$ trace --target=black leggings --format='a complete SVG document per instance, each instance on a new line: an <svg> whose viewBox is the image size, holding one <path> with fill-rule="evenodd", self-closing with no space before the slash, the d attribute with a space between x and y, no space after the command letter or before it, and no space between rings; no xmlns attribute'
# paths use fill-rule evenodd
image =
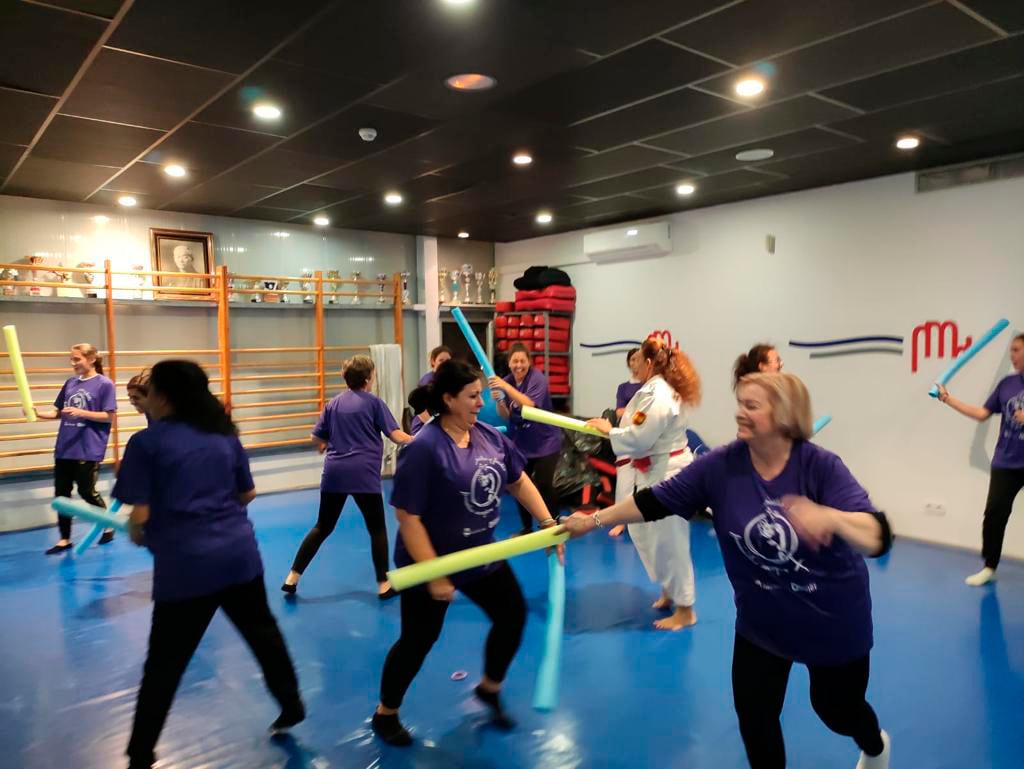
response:
<svg viewBox="0 0 1024 769"><path fill-rule="evenodd" d="M751 769L785 769L786 762L784 742L780 721L792 661L774 655L737 634L735 640L732 673L734 700L741 734ZM850 663L833 666L809 666L811 703L815 711L828 728L839 734L852 737L866 754L873 756L880 754L883 748L877 717L865 698L869 675L869 655Z"/></svg>
<svg viewBox="0 0 1024 769"><path fill-rule="evenodd" d="M986 566L995 570L1000 562L1005 532L1015 498L1024 485L1024 468L996 468L991 469L990 481L983 522L983 556Z"/></svg>
<svg viewBox="0 0 1024 769"><path fill-rule="evenodd" d="M381 493L353 493L352 495L363 516L365 525L371 539L372 558L377 582L386 582L389 563L387 535L383 499ZM321 492L319 512L317 522L304 539L295 557L292 570L300 574L304 572L322 544L333 531L338 521L342 510L349 495L345 493Z"/></svg>
<svg viewBox="0 0 1024 769"><path fill-rule="evenodd" d="M54 470L55 496L70 498L74 487L77 486L78 492L82 499L91 504L102 508L106 508L105 502L96 489L100 462L66 459L56 459ZM61 539L70 539L72 528L72 517L58 514L58 525Z"/></svg>
<svg viewBox="0 0 1024 769"><path fill-rule="evenodd" d="M154 750L182 676L217 609L222 608L250 648L262 670L267 688L283 709L296 708L301 702L296 675L284 640L268 605L262 575L247 583L229 587L214 594L177 601L159 601L154 604L148 654L145 664L127 754L134 764L150 766L154 759Z"/></svg>
<svg viewBox="0 0 1024 769"><path fill-rule="evenodd" d="M426 587L418 587L401 592L401 636L388 653L382 673L380 701L386 708L399 709L405 694L421 667L428 653L440 635L449 603L432 599ZM507 563L502 562L496 570L459 588L470 600L484 611L493 624L486 640L484 658L484 673L492 682L502 682L521 641L526 619L526 604L516 577Z"/></svg>
<svg viewBox="0 0 1024 769"><path fill-rule="evenodd" d="M557 452L550 455L528 459L524 471L537 487L552 517L558 518L558 500L555 494L553 480L561 452ZM531 530L534 522L534 517L519 503L518 508L523 529Z"/></svg>

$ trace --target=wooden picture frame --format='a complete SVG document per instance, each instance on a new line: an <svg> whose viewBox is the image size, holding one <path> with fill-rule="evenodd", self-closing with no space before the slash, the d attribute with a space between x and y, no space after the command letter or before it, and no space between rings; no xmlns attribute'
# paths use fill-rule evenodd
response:
<svg viewBox="0 0 1024 769"><path fill-rule="evenodd" d="M152 270L156 272L194 272L198 274L212 274L214 266L214 246L212 233L166 229L150 228ZM168 277L154 275L153 286L212 289L210 278ZM186 292L178 293L163 291L153 293L156 300L209 300L213 293Z"/></svg>

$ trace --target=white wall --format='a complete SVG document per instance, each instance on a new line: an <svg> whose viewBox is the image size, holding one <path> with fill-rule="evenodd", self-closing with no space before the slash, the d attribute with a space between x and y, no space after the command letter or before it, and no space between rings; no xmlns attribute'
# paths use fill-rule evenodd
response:
<svg viewBox="0 0 1024 769"><path fill-rule="evenodd" d="M704 401L692 423L713 446L734 437L730 368L739 353L762 339L778 345L787 369L800 375L811 389L816 414L833 414L834 422L819 435L820 443L839 453L904 535L957 546L978 547L990 456L997 432L996 419L979 426L925 396L928 386L952 360L922 360L915 375L910 363L913 328L927 320L954 320L963 335L979 336L1000 317L1009 317L1014 334L1024 325L1020 309L1024 272L1024 178L915 195L913 174L895 176L705 209L670 216L674 251L665 258L600 266L584 262L581 231L496 246L496 262L502 273L501 298L512 298L511 280L530 264L562 265L579 290L573 355L576 411L593 415L610 404L616 384L626 378L623 356L596 357L577 343L643 337L654 328L669 328L695 362L704 380ZM788 340L817 340L879 334L904 336L903 356L869 355L810 360L807 351L788 347ZM1005 352L1011 336L1006 332L959 374L951 389L968 402L981 403L1009 368ZM1006 542L1006 554L1024 558L1024 515L1011 519ZM763 245L769 232L777 237L777 252L770 256ZM924 514L928 503L944 505L945 515Z"/></svg>

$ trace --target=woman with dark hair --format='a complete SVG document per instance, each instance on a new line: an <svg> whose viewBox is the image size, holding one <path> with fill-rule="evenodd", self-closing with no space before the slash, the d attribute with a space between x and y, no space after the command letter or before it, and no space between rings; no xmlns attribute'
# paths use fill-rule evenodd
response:
<svg viewBox="0 0 1024 769"><path fill-rule="evenodd" d="M734 388L744 376L752 373L776 373L782 370L783 366L781 357L774 346L764 343L754 345L746 354L741 354L734 364Z"/></svg>
<svg viewBox="0 0 1024 769"><path fill-rule="evenodd" d="M549 411L554 409L547 378L533 366L530 350L522 342L510 346L508 361L510 372L506 377L491 376L489 383L493 390L502 392L503 397L495 397L499 415L508 421L508 437L527 460L526 472L540 492L548 509L556 516L558 511L558 500L554 490L554 474L557 467L562 443L561 428L522 419L521 413L522 407L534 407ZM531 533L533 518L525 506L519 505L521 534Z"/></svg>
<svg viewBox="0 0 1024 769"><path fill-rule="evenodd" d="M117 409L115 385L103 373L102 357L91 343L80 343L70 347L70 360L74 375L65 382L55 400L53 409L45 411L34 410L40 419L60 419L54 455L54 473L55 497L70 497L75 485L82 500L105 509L105 502L96 489L99 468L105 457L112 423ZM58 514L59 541L45 552L49 555L63 553L71 549L72 517ZM115 535L112 529L105 529L99 541L100 545L110 543Z"/></svg>
<svg viewBox="0 0 1024 769"><path fill-rule="evenodd" d="M999 434L991 464L990 480L983 520L983 541L982 554L985 564L980 571L967 577L964 582L971 586L980 586L996 580L996 570L1000 561L1005 533L1015 498L1024 486L1024 334L1019 334L1010 342L1009 355L1014 373L1002 379L983 406L974 406L953 398L943 385L938 385L938 400L964 415L981 423L997 412L1001 418Z"/></svg>
<svg viewBox="0 0 1024 769"><path fill-rule="evenodd" d="M651 337L644 342L638 353L638 377L643 384L627 405L617 428L605 419L593 419L588 422L609 437L616 455L616 502L627 499L638 489L644 489L673 476L693 461L686 431L690 413L700 402L700 379L689 358L680 349L667 346L661 339ZM670 615L653 623L659 629L677 631L696 623L694 574L690 552L688 520L672 517L650 525L629 525L629 533L650 579L661 586L661 594L651 608L670 611ZM620 527L609 533L616 536L622 532Z"/></svg>
<svg viewBox="0 0 1024 769"><path fill-rule="evenodd" d="M639 354L641 348L631 348L627 354L627 365L631 376L629 380L618 385L616 393L616 417L621 419L626 406L643 384L638 378L639 368L643 359Z"/></svg>
<svg viewBox="0 0 1024 769"><path fill-rule="evenodd" d="M452 358L452 350L443 344L432 349L429 355L430 370L423 375L418 382L418 386L424 386L430 384L433 380L436 369L442 364ZM430 418L429 413L424 410L418 410L414 408L414 415L410 424L410 432L414 437Z"/></svg>
<svg viewBox="0 0 1024 769"><path fill-rule="evenodd" d="M436 416L400 454L391 498L400 526L394 562L399 567L493 542L502 491L507 489L543 527L556 525L535 486L524 471L526 460L504 435L476 418L483 405L481 374L467 363L453 360L439 366L432 384L414 390L409 399L413 408L424 408ZM382 674L379 704L372 719L372 729L388 744L406 746L413 740L397 716L403 698L441 632L447 610L457 589L483 610L493 623L485 646L484 675L474 691L477 699L489 708L497 725L508 728L513 725L502 709L499 695L506 672L519 646L526 620L526 606L518 581L507 563L502 561L441 578L401 592L401 635L387 655Z"/></svg>
<svg viewBox="0 0 1024 769"><path fill-rule="evenodd" d="M135 544L148 547L154 556L153 585L154 603L148 653L139 690L132 732L127 751L131 769L149 768L155 761L155 748L181 678L216 611L222 608L252 651L263 672L266 685L283 710L270 729L283 732L304 719L305 713L294 669L283 638L268 605L263 580L263 567L246 506L256 496L248 460L231 419L220 402L209 390L207 375L195 362L169 359L152 367L147 409L155 421L129 440L112 495L131 508L128 531Z"/></svg>
<svg viewBox="0 0 1024 769"><path fill-rule="evenodd" d="M144 368L140 373L135 375L130 378L126 385L126 390L129 401L139 414L144 415L148 425L151 420L146 410L146 400L148 396L149 388L150 368Z"/></svg>
<svg viewBox="0 0 1024 769"><path fill-rule="evenodd" d="M387 580L388 547L384 505L381 489L381 468L383 453L382 433L395 443L404 444L412 440L411 436L402 431L385 403L371 392L374 383L375 367L371 357L359 355L348 362L343 374L348 388L327 404L312 433L312 439L318 450L327 454L322 472L319 514L316 523L303 540L281 590L294 595L299 580L323 543L333 531L349 495L355 499L371 539L371 550L379 599L386 600L397 595Z"/></svg>
<svg viewBox="0 0 1024 769"><path fill-rule="evenodd" d="M812 426L810 399L803 383L792 374L747 374L737 387L737 440L705 455L669 478L590 516L576 514L564 523L575 538L603 526L624 523L643 525L673 517L689 518L710 506L715 511L713 520L725 567L735 595L736 617L732 678L734 705L751 769L786 769L786 754L780 718L792 665L799 662L809 669L811 706L830 730L853 738L862 752L856 769L889 769L891 742L866 698L873 634L869 580L863 556L880 557L892 545L888 523L839 457L809 442Z"/></svg>

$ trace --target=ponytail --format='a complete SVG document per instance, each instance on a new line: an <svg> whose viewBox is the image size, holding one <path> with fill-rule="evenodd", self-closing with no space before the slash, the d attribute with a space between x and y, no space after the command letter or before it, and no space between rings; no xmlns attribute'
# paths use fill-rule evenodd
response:
<svg viewBox="0 0 1024 769"><path fill-rule="evenodd" d="M650 337L642 344L641 351L645 359L651 361L653 373L661 375L672 388L681 402L690 406L697 406L701 399L701 383L700 378L689 357L681 349L668 347L661 339Z"/></svg>
<svg viewBox="0 0 1024 769"><path fill-rule="evenodd" d="M765 343L761 343L753 346L746 354L741 354L737 359L734 365L734 389L737 387L741 379L748 374L757 373L760 371L760 366L768 362L768 353L776 347Z"/></svg>
<svg viewBox="0 0 1024 769"><path fill-rule="evenodd" d="M415 413L427 412L434 415L447 413L448 408L444 401L443 395L457 396L467 385L480 381L480 371L466 362L459 360L451 359L438 366L430 383L416 388L409 394L408 403Z"/></svg>
<svg viewBox="0 0 1024 769"><path fill-rule="evenodd" d="M199 365L192 361L182 360L165 360L154 365L150 373L150 392L162 396L171 408L172 418L186 423L204 432L228 435L237 435L238 431L220 400L210 392L208 377Z"/></svg>

